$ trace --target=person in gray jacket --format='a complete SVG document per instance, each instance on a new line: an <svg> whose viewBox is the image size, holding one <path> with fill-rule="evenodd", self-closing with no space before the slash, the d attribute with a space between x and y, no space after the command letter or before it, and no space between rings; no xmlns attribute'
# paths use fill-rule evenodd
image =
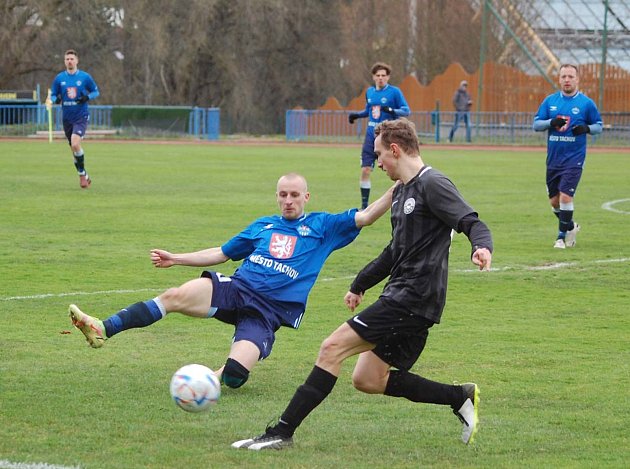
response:
<svg viewBox="0 0 630 469"><path fill-rule="evenodd" d="M466 141L471 143L470 114L470 110L472 103L471 95L468 92L468 81L462 80L453 97L453 103L456 112L453 126L449 134L449 142L453 142L453 137L458 127L459 121L461 120L465 123L466 129Z"/></svg>

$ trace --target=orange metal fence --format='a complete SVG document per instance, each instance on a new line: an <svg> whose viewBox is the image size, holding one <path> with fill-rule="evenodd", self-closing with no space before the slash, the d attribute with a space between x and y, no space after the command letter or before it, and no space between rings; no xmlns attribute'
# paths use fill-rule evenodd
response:
<svg viewBox="0 0 630 469"><path fill-rule="evenodd" d="M479 84L479 71L469 75L458 63L451 64L443 73L439 75L427 86L420 84L416 78L410 75L398 83L392 82L400 87L408 102L412 111L427 111L434 110L438 101L442 111L452 111L452 96L462 80L467 80L469 84L468 88L473 100L472 111L485 112L526 112L535 113L544 98L554 92L554 88L541 76L528 75L512 67L489 62L483 66L482 100L477 104ZM615 66L607 66L605 71L604 94L600 112L630 112L630 72ZM599 105L599 88L601 68L600 64L579 65L580 77L580 89ZM365 95L367 87L344 107L335 97L330 97L318 110L362 110L365 106Z"/></svg>

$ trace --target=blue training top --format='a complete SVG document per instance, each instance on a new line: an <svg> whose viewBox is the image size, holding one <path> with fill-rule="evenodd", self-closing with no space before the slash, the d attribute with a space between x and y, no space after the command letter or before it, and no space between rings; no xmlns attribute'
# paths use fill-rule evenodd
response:
<svg viewBox="0 0 630 469"><path fill-rule="evenodd" d="M89 116L87 103L79 104L75 101L84 95L88 96L89 100L93 100L99 96L99 92L98 87L89 73L77 69L74 74L70 74L67 70L60 73L56 76L52 84L51 91L51 98L53 103L57 103L57 95L61 95L61 101L63 112L63 121L72 123L78 122Z"/></svg>
<svg viewBox="0 0 630 469"><path fill-rule="evenodd" d="M596 124L601 129L602 119L594 102L590 98L578 91L575 95L568 97L560 91L546 97L541 104L534 118L534 130L537 126L537 121L549 120L558 117L565 118L567 122L561 129L549 128L548 133L547 158L547 167L551 169L561 169L573 167L583 167L586 155L587 134L574 136L571 129L577 125L591 125Z"/></svg>
<svg viewBox="0 0 630 469"><path fill-rule="evenodd" d="M367 132L373 133L374 127L380 122L410 115L410 109L400 89L392 85L387 85L378 91L375 86L371 86L366 93L366 108L357 115L361 118L369 117ZM394 109L394 114L381 111L381 106L387 106Z"/></svg>
<svg viewBox="0 0 630 469"><path fill-rule="evenodd" d="M224 254L233 260L245 260L232 277L239 279L254 291L273 301L286 303L286 311L278 311L284 324L297 329L306 306L307 298L327 258L332 252L349 244L358 236L360 229L356 225L355 218L356 208L339 214L320 212L305 214L297 220L287 220L278 215L259 218L240 233L232 238L221 247Z"/></svg>

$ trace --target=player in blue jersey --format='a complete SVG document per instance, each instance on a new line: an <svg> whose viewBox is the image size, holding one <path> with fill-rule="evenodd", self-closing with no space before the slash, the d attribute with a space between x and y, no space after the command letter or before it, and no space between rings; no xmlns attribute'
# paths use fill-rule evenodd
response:
<svg viewBox="0 0 630 469"><path fill-rule="evenodd" d="M62 108L64 131L70 145L74 158L74 163L80 179L80 188L86 188L90 186L91 180L85 169L84 154L81 143L86 131L89 119L88 102L99 96L99 89L90 74L78 69L79 60L77 52L71 49L65 52L64 59L66 70L58 74L53 81L51 89L51 100L47 104L60 104Z"/></svg>
<svg viewBox="0 0 630 469"><path fill-rule="evenodd" d="M582 174L586 156L587 134L595 135L601 133L603 126L601 117L594 102L578 90L579 78L577 65L565 64L560 67L559 79L560 91L546 97L540 106L534 118L533 127L534 131L548 131L546 170L546 181L549 200L553 211L559 221L559 231L553 248L563 249L575 246L580 226L573 220L574 206L573 200Z"/></svg>
<svg viewBox="0 0 630 469"><path fill-rule="evenodd" d="M377 62L372 67L371 72L375 85L369 88L366 93L366 108L361 112L349 114L349 123L353 124L356 119L369 118L361 155L361 165L360 188L363 209L368 206L371 187L370 175L375 166L376 156L374 152L374 129L377 124L383 121L410 115L410 109L400 89L388 84L391 73L391 67L385 63Z"/></svg>
<svg viewBox="0 0 630 469"><path fill-rule="evenodd" d="M213 266L231 260L243 260L242 264L231 277L212 271L204 271L200 278L189 281L178 288L169 289L154 299L133 304L102 321L83 313L76 305L70 305L69 313L74 325L83 332L89 344L95 348L101 347L107 339L127 329L148 326L165 317L167 313L178 312L191 317L206 318L212 317L235 326L234 338L226 364L217 372L228 387L237 388L244 384L257 361L265 359L271 352L277 330L282 326L298 329L304 313L308 295L327 258L332 252L345 246L354 240L362 227L370 225L388 210L391 204L392 188L363 211L353 209L337 214L322 212L306 213L304 209L310 197L304 177L291 172L278 180L276 198L282 214L259 218L240 233L221 246L184 254L175 254L159 249L151 250L151 260L156 267L167 268L176 265L200 267Z"/></svg>

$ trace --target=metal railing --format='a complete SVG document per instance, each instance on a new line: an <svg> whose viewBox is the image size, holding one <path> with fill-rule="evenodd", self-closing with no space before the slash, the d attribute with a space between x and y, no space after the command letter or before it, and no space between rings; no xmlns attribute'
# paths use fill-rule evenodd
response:
<svg viewBox="0 0 630 469"><path fill-rule="evenodd" d="M359 119L351 126L348 121L348 111L300 110L288 110L286 114L286 140L291 141L316 142L337 142L341 143L362 142L364 136L367 119ZM469 119L471 129L472 143L494 145L536 145L545 146L547 132L534 132L532 127L534 113L506 112L470 112ZM455 112L427 111L425 112L412 112L408 118L414 122L420 140L424 143L446 143L455 118ZM608 146L630 146L630 113L601 113L604 124L604 133L591 137L589 144ZM454 135L453 142L465 143L466 130L464 124L460 120L458 129Z"/></svg>
<svg viewBox="0 0 630 469"><path fill-rule="evenodd" d="M45 105L28 105L13 104L9 105L0 105L0 136L33 136L48 130L48 113ZM87 134L91 131L113 130L119 136L159 136L166 132L170 129L145 128L141 134L136 127L122 123L113 124L113 115L115 111L131 107L121 106L93 105L89 107L90 123ZM186 129L180 132L170 132L170 134L183 134L190 137L211 140L218 140L220 133L220 108L207 108L193 107L191 108L180 108L187 112L187 125L181 127ZM53 106L52 113L53 131L59 131L63 130L61 106ZM161 108L149 106L137 106L134 108L149 109L175 109L175 107L167 107Z"/></svg>

